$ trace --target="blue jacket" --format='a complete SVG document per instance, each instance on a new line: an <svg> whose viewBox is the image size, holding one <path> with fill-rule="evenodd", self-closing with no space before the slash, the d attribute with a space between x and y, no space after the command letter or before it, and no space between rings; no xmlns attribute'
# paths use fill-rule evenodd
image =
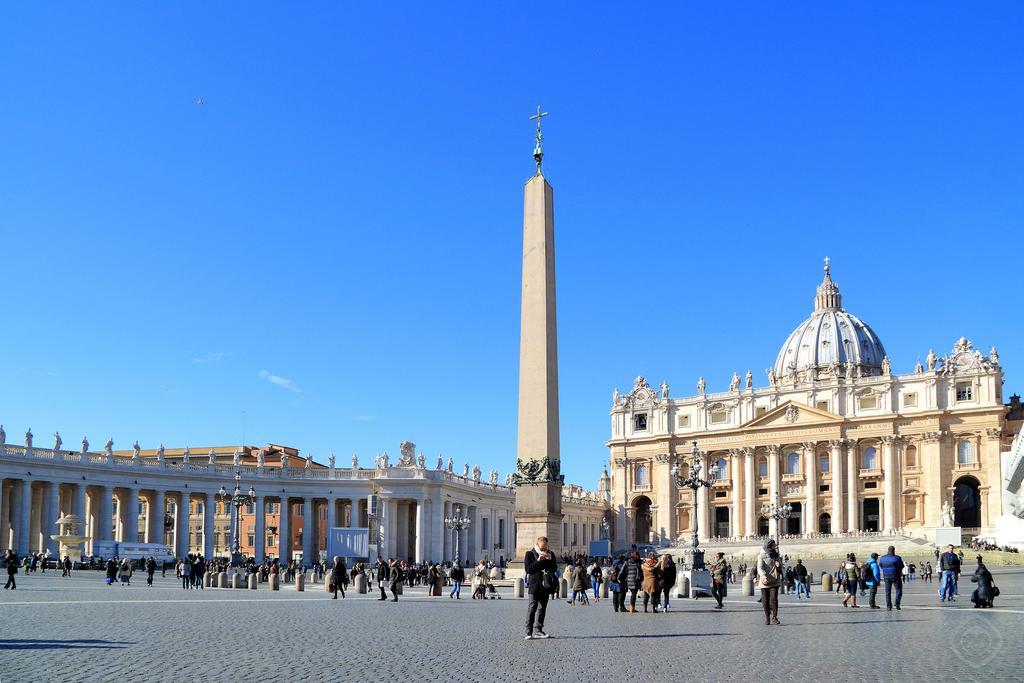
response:
<svg viewBox="0 0 1024 683"><path fill-rule="evenodd" d="M899 555L891 554L886 554L879 559L878 563L881 568L883 578L893 579L902 577L902 571L904 567L904 563L902 559Z"/></svg>
<svg viewBox="0 0 1024 683"><path fill-rule="evenodd" d="M869 558L865 565L869 569L870 573L865 578L865 582L869 585L876 585L880 583L882 576L878 561Z"/></svg>

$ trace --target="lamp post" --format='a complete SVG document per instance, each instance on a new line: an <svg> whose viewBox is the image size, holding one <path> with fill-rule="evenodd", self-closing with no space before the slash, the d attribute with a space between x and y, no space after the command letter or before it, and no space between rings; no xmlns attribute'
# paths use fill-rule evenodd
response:
<svg viewBox="0 0 1024 683"><path fill-rule="evenodd" d="M231 555L230 566L240 568L243 564L240 549L240 530L241 508L254 502L256 494L252 485L246 494L242 494L240 481L241 477L240 472L236 471L235 476L235 489L230 495L223 485L215 496L216 501L230 505L235 508L235 517L232 531L232 539L230 549Z"/></svg>
<svg viewBox="0 0 1024 683"><path fill-rule="evenodd" d="M451 516L445 518L445 524L448 529L455 531L455 561L460 563L460 553L459 546L460 540L459 535L461 531L469 527L471 520L467 517L462 517L462 510L460 505L456 505Z"/></svg>
<svg viewBox="0 0 1024 683"><path fill-rule="evenodd" d="M792 506L788 503L780 505L777 503L764 503L761 507L761 515L776 522L776 546L778 550L780 544L781 532L779 528L779 521L792 517Z"/></svg>
<svg viewBox="0 0 1024 683"><path fill-rule="evenodd" d="M699 548L699 538L698 517L696 508L697 504L697 491L702 487L711 487L718 472L717 465L713 465L708 472L712 480L707 480L702 477L703 464L700 451L697 446L697 442L693 441L691 447L691 459L686 477L682 476L678 463L674 464L670 472L677 488L690 488L694 508L691 543L693 558L692 569L704 569L704 553Z"/></svg>

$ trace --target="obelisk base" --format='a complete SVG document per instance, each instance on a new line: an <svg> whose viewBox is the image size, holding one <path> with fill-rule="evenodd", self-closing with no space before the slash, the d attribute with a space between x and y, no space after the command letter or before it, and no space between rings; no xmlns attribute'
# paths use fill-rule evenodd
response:
<svg viewBox="0 0 1024 683"><path fill-rule="evenodd" d="M517 578L523 576L523 562L526 552L535 546L537 537L544 536L548 538L548 549L557 557L562 553L562 525L561 500L562 488L561 484L549 482L531 484L527 483L517 485L515 519L517 532L515 554L507 573L507 578Z"/></svg>

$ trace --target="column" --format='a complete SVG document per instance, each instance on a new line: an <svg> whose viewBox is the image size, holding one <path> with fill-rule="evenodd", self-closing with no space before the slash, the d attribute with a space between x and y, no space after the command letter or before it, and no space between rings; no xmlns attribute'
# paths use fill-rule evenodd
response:
<svg viewBox="0 0 1024 683"><path fill-rule="evenodd" d="M31 505L32 497L32 481L28 479L23 479L21 483L18 502L19 506L17 525L15 530L17 539L16 548L16 552L21 556L29 554Z"/></svg>
<svg viewBox="0 0 1024 683"><path fill-rule="evenodd" d="M32 502L30 508L29 552L41 552L43 549L41 542L41 528L45 511L45 482L32 490L33 496Z"/></svg>
<svg viewBox="0 0 1024 683"><path fill-rule="evenodd" d="M303 512L302 553L302 562L304 566L310 566L316 559L314 555L315 539L315 529L313 507L313 499L307 496L302 500Z"/></svg>
<svg viewBox="0 0 1024 683"><path fill-rule="evenodd" d="M205 558L209 559L214 557L214 535L215 531L214 520L216 505L214 494L206 491L203 512L203 553Z"/></svg>
<svg viewBox="0 0 1024 683"><path fill-rule="evenodd" d="M847 479L849 484L847 494L847 531L855 531L859 529L858 520L859 516L857 511L859 474L857 448L856 441L847 441Z"/></svg>
<svg viewBox="0 0 1024 683"><path fill-rule="evenodd" d="M444 536L444 522L443 518L444 514L444 504L442 500L439 499L431 501L431 511L430 518L428 523L430 531L430 541L429 560L436 562L443 561L444 557L444 546L443 542Z"/></svg>
<svg viewBox="0 0 1024 683"><path fill-rule="evenodd" d="M175 510L174 531L175 555L179 558L183 558L190 553L190 498L188 492L180 492Z"/></svg>
<svg viewBox="0 0 1024 683"><path fill-rule="evenodd" d="M239 545L241 549L241 530L239 520L240 510L234 504L233 496L231 501L225 503L229 517L226 536L227 554L230 556L234 548L234 542L236 538L236 532Z"/></svg>
<svg viewBox="0 0 1024 683"><path fill-rule="evenodd" d="M818 491L817 476L817 460L816 443L810 442L803 444L803 450L805 469L805 493L803 534L807 535L818 531L817 496Z"/></svg>
<svg viewBox="0 0 1024 683"><path fill-rule="evenodd" d="M731 485L732 507L730 514L730 537L737 538L741 536L743 532L742 503L742 451L733 449L735 450L730 451Z"/></svg>
<svg viewBox="0 0 1024 683"><path fill-rule="evenodd" d="M266 536L265 521L266 517L265 500L263 496L257 495L254 500L255 519L254 522L254 544L253 557L257 563L262 562L266 554Z"/></svg>
<svg viewBox="0 0 1024 683"><path fill-rule="evenodd" d="M410 503L407 501L399 501L397 505L396 536L395 545L395 557L400 560L408 560L409 554L408 542L409 536L409 523Z"/></svg>
<svg viewBox="0 0 1024 683"><path fill-rule="evenodd" d="M338 525L337 520L337 513L338 499L331 497L329 497L326 502L327 506L327 523L328 531Z"/></svg>
<svg viewBox="0 0 1024 683"><path fill-rule="evenodd" d="M845 471L842 455L843 439L829 441L830 449L831 493L832 498L831 517L831 533L836 534L840 533L845 529L843 511L843 498Z"/></svg>
<svg viewBox="0 0 1024 683"><path fill-rule="evenodd" d="M163 490L156 490L153 495L149 514L150 518L150 534L149 543L165 544L166 492Z"/></svg>
<svg viewBox="0 0 1024 683"><path fill-rule="evenodd" d="M883 522L882 531L889 532L896 528L897 488L897 481L898 475L895 456L896 440L895 436L884 436L881 438L882 446L883 480Z"/></svg>
<svg viewBox="0 0 1024 683"><path fill-rule="evenodd" d="M349 528L358 528L360 524L360 516L361 518L360 510L364 501L355 498L350 501L350 515Z"/></svg>
<svg viewBox="0 0 1024 683"><path fill-rule="evenodd" d="M385 513L383 522L385 531L384 546L385 550L384 554L387 559L395 558L397 553L397 532L398 502L393 499L389 499L384 503L385 509Z"/></svg>
<svg viewBox="0 0 1024 683"><path fill-rule="evenodd" d="M663 542L672 540L675 536L674 522L675 512L671 494L675 489L671 474L672 462L672 454L656 454L651 477L654 488L659 494L654 502L658 506L653 521L652 528ZM570 522L569 532L571 541L572 526ZM582 544L582 537L577 540Z"/></svg>
<svg viewBox="0 0 1024 683"><path fill-rule="evenodd" d="M280 497L279 512L278 556L278 558L287 562L291 560L291 525L290 527L291 507L290 499L285 493Z"/></svg>
<svg viewBox="0 0 1024 683"><path fill-rule="evenodd" d="M416 505L416 511L415 526L416 530L415 551L415 562L419 563L425 561L427 536L429 532L427 524L429 513L425 508L431 504L431 500L419 500Z"/></svg>
<svg viewBox="0 0 1024 683"><path fill-rule="evenodd" d="M442 523L442 529L441 533L442 539L442 559L446 562L450 562L454 555L452 533L448 528L444 520L450 517L452 506L450 502L443 502L441 525Z"/></svg>
<svg viewBox="0 0 1024 683"><path fill-rule="evenodd" d="M757 534L757 529L755 503L756 484L755 467L755 449L747 446L743 449L744 459L744 475L743 479L744 491L744 535L753 536Z"/></svg>
<svg viewBox="0 0 1024 683"><path fill-rule="evenodd" d="M113 529L113 491L111 487L103 486L97 488L97 495L99 496L98 509L98 517L99 539L95 540L110 541L115 540Z"/></svg>
<svg viewBox="0 0 1024 683"><path fill-rule="evenodd" d="M0 548L6 549L12 547L10 539L10 508L11 496L5 487L3 478L0 476Z"/></svg>
<svg viewBox="0 0 1024 683"><path fill-rule="evenodd" d="M130 488L127 495L125 538L126 541L133 544L138 542L139 492L139 488Z"/></svg>
<svg viewBox="0 0 1024 683"><path fill-rule="evenodd" d="M41 529L44 543L43 544L44 548L49 551L50 556L59 559L60 553L60 543L50 536L57 534L56 521L60 515L60 487L59 483L53 482L48 482L46 488L48 495L45 519Z"/></svg>
<svg viewBox="0 0 1024 683"><path fill-rule="evenodd" d="M781 504L780 496L781 480L779 457L780 457L780 448L776 445L770 445L768 448L768 459L770 494L770 502L774 504ZM774 519L769 519L769 535L777 538L779 533L778 525L778 521Z"/></svg>

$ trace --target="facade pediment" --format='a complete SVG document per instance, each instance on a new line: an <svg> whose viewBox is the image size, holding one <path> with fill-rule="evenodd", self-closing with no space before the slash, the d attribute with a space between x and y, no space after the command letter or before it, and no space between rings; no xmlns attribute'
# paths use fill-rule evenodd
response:
<svg viewBox="0 0 1024 683"><path fill-rule="evenodd" d="M749 430L782 427L796 427L815 424L827 424L842 423L843 417L819 408L788 401L783 404L760 416L740 426L740 430Z"/></svg>

